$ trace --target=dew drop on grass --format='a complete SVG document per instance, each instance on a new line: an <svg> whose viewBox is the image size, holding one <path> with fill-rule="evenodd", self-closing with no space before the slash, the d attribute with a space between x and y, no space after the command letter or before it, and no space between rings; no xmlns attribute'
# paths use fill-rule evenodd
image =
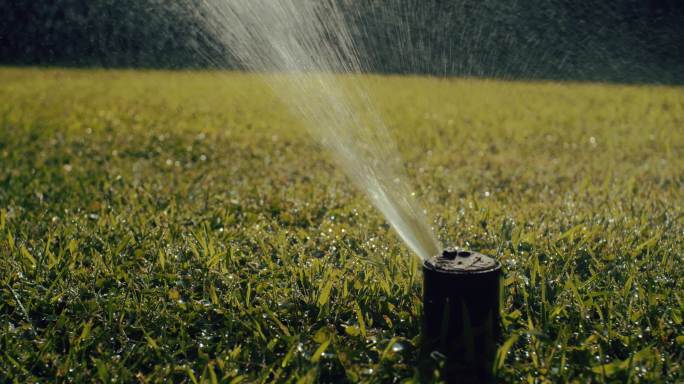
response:
<svg viewBox="0 0 684 384"><path fill-rule="evenodd" d="M400 342L395 342L392 346L391 348L392 352L397 353L403 351L405 348L404 344Z"/></svg>

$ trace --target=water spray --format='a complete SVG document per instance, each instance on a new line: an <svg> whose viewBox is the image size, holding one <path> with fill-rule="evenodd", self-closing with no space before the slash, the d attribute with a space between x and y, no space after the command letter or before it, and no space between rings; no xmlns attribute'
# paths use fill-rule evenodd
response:
<svg viewBox="0 0 684 384"><path fill-rule="evenodd" d="M334 0L284 0L275 2L270 0L201 0L199 11L193 13L209 34L215 37L221 46L227 48L246 68L255 72L279 72L276 76L265 77L275 93L305 124L323 147L327 148L340 168L383 215L410 249L424 260L424 352L438 351L447 357L447 381L458 381L482 382L491 376L491 366L499 334L498 309L500 265L493 259L478 253L450 248L435 256L441 250L427 218L415 199L397 149L382 118L371 101L367 84L352 76L343 81L341 75L363 73L366 68L351 29L347 25L347 15Z"/></svg>
<svg viewBox="0 0 684 384"><path fill-rule="evenodd" d="M491 257L475 252L454 248L448 248L441 253L423 262L424 285L423 304L422 360L430 359L436 351L446 358L442 373L447 382L472 383L487 383L493 381L492 368L501 332L499 317L499 301L501 285L501 264Z"/></svg>

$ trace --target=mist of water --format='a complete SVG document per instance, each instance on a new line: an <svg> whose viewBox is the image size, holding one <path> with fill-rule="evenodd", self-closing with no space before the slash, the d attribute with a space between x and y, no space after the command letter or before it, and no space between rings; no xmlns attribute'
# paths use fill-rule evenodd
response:
<svg viewBox="0 0 684 384"><path fill-rule="evenodd" d="M279 98L297 115L302 118L311 132L332 154L338 165L359 188L363 190L412 251L423 259L436 255L440 248L426 217L412 193L398 151L382 119L370 100L364 84L358 77L339 75L364 72L359 49L352 39L345 15L334 0L202 0L200 9L193 10L207 32L249 70L265 73L275 72L264 77Z"/></svg>

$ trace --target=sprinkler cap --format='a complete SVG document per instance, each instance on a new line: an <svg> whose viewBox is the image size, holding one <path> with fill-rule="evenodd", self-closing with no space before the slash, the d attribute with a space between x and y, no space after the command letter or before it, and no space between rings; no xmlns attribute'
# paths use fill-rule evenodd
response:
<svg viewBox="0 0 684 384"><path fill-rule="evenodd" d="M475 252L454 247L450 247L445 249L442 253L426 261L425 266L429 268L443 273L466 274L474 274L492 271L500 268L500 264L494 259L488 256Z"/></svg>

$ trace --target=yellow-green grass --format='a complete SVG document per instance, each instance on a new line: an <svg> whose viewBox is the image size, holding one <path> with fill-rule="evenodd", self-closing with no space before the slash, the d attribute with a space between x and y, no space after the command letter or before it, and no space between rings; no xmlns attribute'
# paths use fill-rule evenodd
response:
<svg viewBox="0 0 684 384"><path fill-rule="evenodd" d="M260 76L235 73L16 69L0 68L0 377L7 381L200 382L416 381L421 309L420 264L302 127L270 93ZM684 89L677 87L517 82L389 76L358 76L341 80L367 82L373 100L397 140L415 191L444 243L466 246L497 257L505 267L503 307L504 342L495 368L501 381L682 382L684 370Z"/></svg>

